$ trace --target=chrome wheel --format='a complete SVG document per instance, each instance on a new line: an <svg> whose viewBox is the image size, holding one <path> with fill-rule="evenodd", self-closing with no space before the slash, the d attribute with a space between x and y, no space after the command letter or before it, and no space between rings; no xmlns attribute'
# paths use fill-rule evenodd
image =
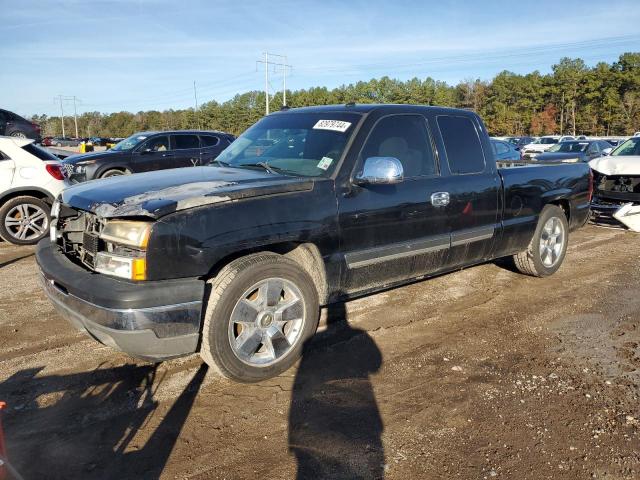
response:
<svg viewBox="0 0 640 480"><path fill-rule="evenodd" d="M549 268L554 266L558 261L563 250L566 234L565 236L564 226L560 219L556 217L552 217L545 223L541 233L539 249L541 261L545 267Z"/></svg>
<svg viewBox="0 0 640 480"><path fill-rule="evenodd" d="M27 138L25 133L19 131L11 133L11 137L18 138L23 138L23 139Z"/></svg>
<svg viewBox="0 0 640 480"><path fill-rule="evenodd" d="M8 233L14 238L18 240L27 241L34 240L46 234L48 227L48 218L46 212L40 207L33 204L23 203L15 206L8 211L4 221L4 226Z"/></svg>
<svg viewBox="0 0 640 480"><path fill-rule="evenodd" d="M280 278L268 278L255 284L245 292L233 308L229 324L228 335L232 350L237 358L248 365L262 367L274 364L289 354L300 340L306 314L303 297L299 288L291 281Z"/></svg>

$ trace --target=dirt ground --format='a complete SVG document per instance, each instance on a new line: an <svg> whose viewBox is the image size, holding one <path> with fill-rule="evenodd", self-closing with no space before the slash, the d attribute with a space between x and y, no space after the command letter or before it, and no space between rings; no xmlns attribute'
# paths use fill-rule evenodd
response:
<svg viewBox="0 0 640 480"><path fill-rule="evenodd" d="M573 234L566 261L558 274L546 279L528 278L497 264L487 264L329 308L330 325L310 342L299 365L278 378L255 385L236 384L207 371L196 356L155 365L137 361L82 336L55 314L39 288L32 249L0 245L0 399L9 402L5 423L10 459L26 479L112 479L137 478L194 479L294 478L298 469L302 478L475 479L505 478L520 479L640 479L640 348L640 236L591 226Z"/></svg>

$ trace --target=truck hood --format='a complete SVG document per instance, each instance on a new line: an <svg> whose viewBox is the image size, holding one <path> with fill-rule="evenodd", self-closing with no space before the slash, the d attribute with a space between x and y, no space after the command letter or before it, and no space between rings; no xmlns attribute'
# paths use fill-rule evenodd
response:
<svg viewBox="0 0 640 480"><path fill-rule="evenodd" d="M197 207L247 198L313 189L314 182L308 178L284 176L250 169L214 167L213 166L164 170L140 174L120 176L86 182L70 187L62 192L62 203L81 210L91 212L103 218L124 217L148 217L156 219L173 212Z"/></svg>
<svg viewBox="0 0 640 480"><path fill-rule="evenodd" d="M590 167L594 170L606 175L640 175L640 156L606 156L594 159L589 162Z"/></svg>
<svg viewBox="0 0 640 480"><path fill-rule="evenodd" d="M572 159L577 159L580 161L585 161L586 155L582 152L546 152L537 156L536 159L538 161L560 161Z"/></svg>

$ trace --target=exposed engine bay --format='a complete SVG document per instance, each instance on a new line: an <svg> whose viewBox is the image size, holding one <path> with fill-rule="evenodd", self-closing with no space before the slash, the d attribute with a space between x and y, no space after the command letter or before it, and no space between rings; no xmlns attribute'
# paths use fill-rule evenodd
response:
<svg viewBox="0 0 640 480"><path fill-rule="evenodd" d="M640 232L640 158L633 156L626 157L606 157L593 160L590 164L594 175L594 194L591 207L591 218L594 223L605 226L624 227L635 232Z"/></svg>

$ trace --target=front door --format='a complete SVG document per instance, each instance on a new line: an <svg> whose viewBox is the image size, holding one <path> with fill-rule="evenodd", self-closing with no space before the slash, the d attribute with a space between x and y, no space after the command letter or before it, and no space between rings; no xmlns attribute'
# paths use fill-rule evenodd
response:
<svg viewBox="0 0 640 480"><path fill-rule="evenodd" d="M133 154L133 168L136 173L157 170L165 168L170 168L173 160L173 153L170 149L169 138L167 135L158 135L146 140Z"/></svg>
<svg viewBox="0 0 640 480"><path fill-rule="evenodd" d="M419 114L400 114L367 119L367 122L375 123L358 156L355 172L362 169L363 162L369 157L395 157L403 165L404 179L401 183L390 185L350 186L346 193L338 196L338 211L342 242L341 249L345 256L345 271L343 277L343 293L352 293L380 287L410 278L414 278L438 271L447 263L450 240L445 206L432 201L444 187L446 179L441 176L433 147L432 137L425 118Z"/></svg>

